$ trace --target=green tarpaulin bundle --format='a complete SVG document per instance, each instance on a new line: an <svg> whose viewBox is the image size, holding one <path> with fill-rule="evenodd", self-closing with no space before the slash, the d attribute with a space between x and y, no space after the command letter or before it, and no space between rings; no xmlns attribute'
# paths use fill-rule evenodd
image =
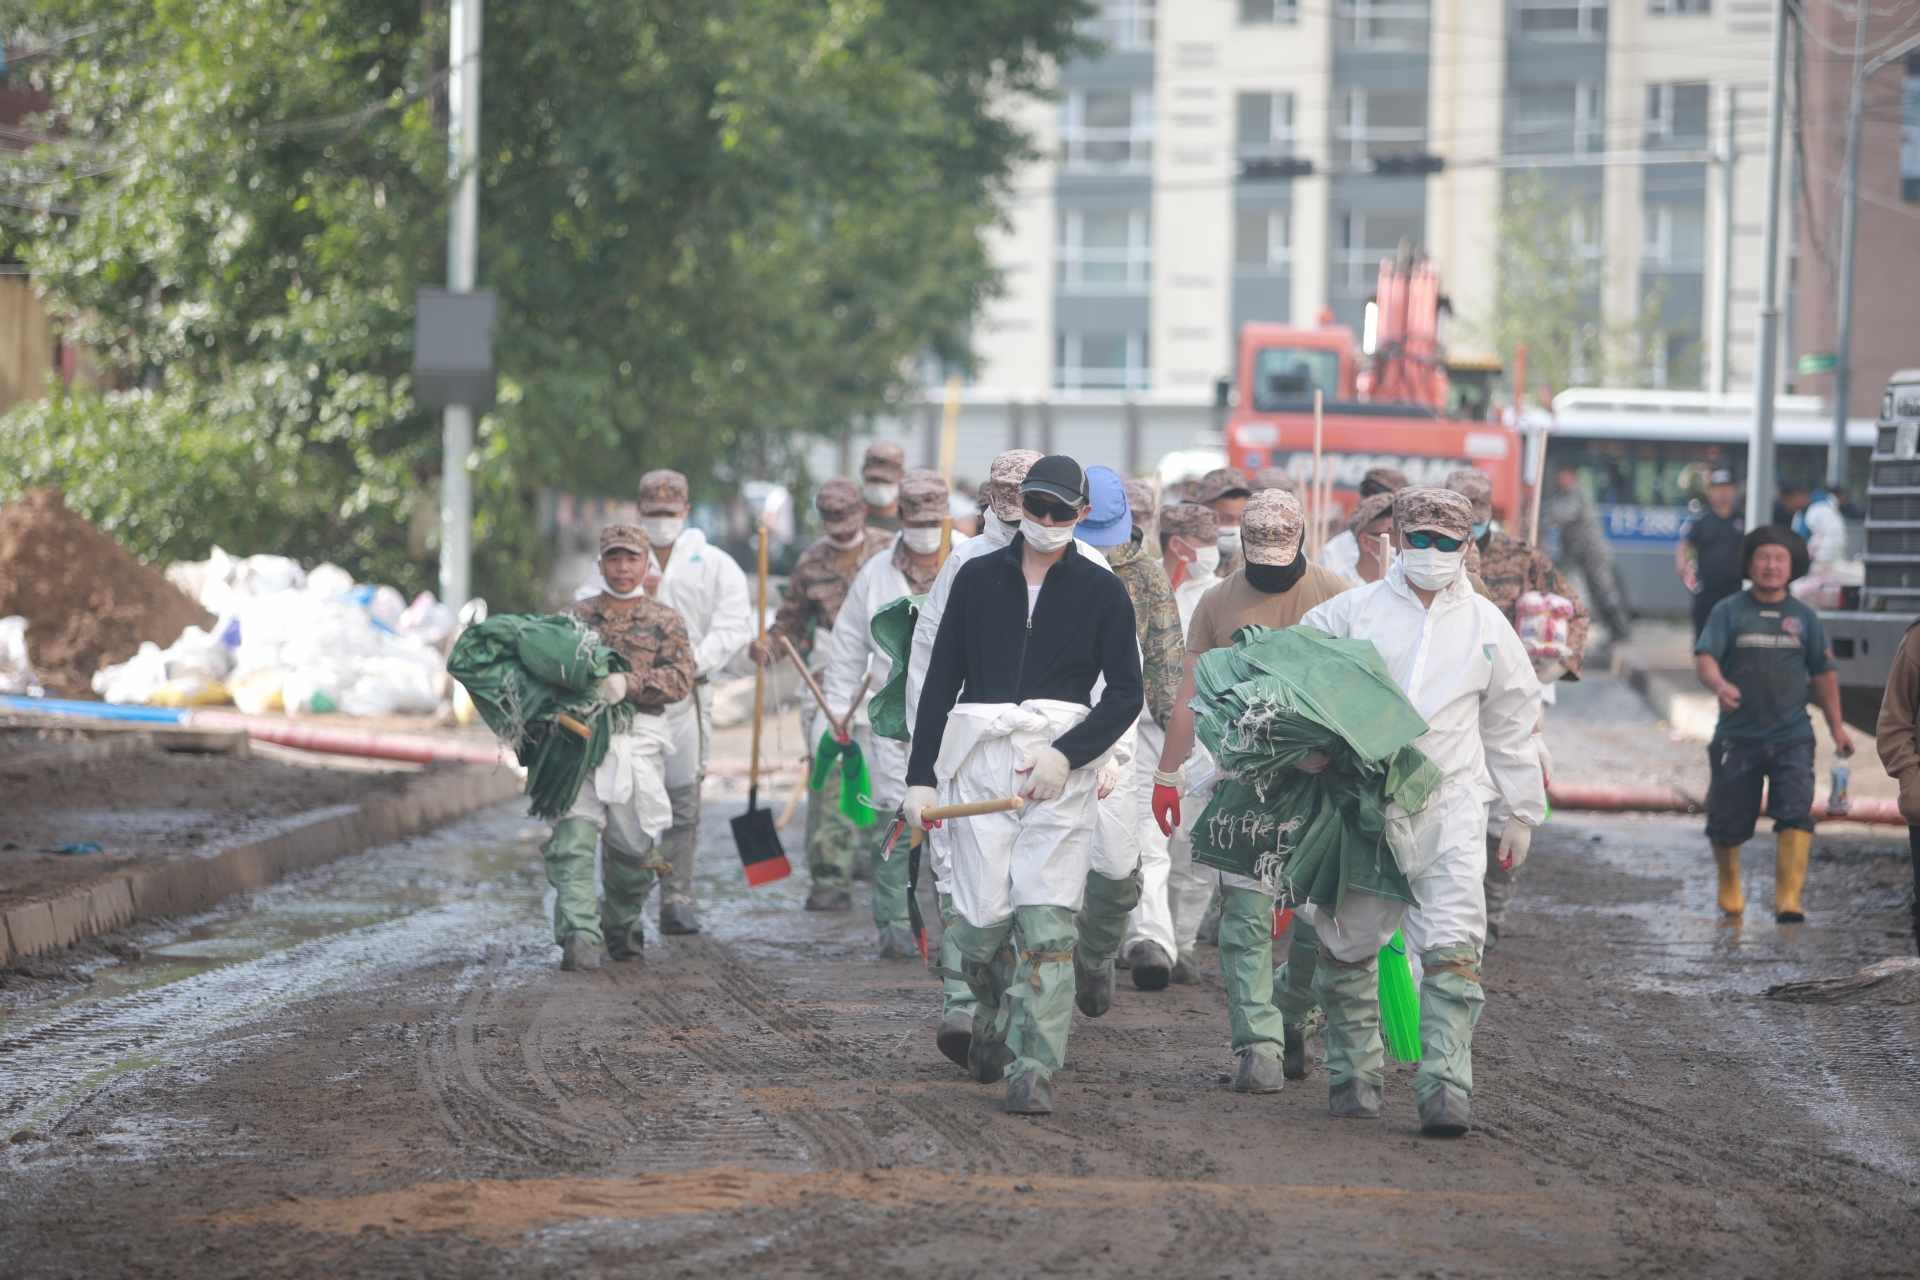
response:
<svg viewBox="0 0 1920 1280"><path fill-rule="evenodd" d="M870 699L868 712L873 731L877 736L899 741L910 740L911 729L906 720L906 683L912 640L924 596L903 596L877 611L870 623L871 636L891 663L888 682Z"/></svg>
<svg viewBox="0 0 1920 1280"><path fill-rule="evenodd" d="M1385 811L1392 802L1417 812L1441 779L1437 767L1412 745L1428 727L1395 684L1372 642L1337 639L1310 628L1298 626L1281 630L1250 626L1235 634L1235 645L1202 655L1196 668L1197 733L1220 767L1221 780L1192 832L1194 856L1202 863L1269 883L1283 903L1337 909L1346 889L1355 888L1410 902L1410 889L1385 838ZM1295 767L1315 751L1329 756L1328 769L1311 775Z"/></svg>
<svg viewBox="0 0 1920 1280"><path fill-rule="evenodd" d="M825 787L836 760L840 762L840 792L837 807L858 828L868 828L878 823L879 815L871 805L872 779L862 751L857 742L839 743L830 730L823 732L815 751L809 781L809 790L817 793Z"/></svg>
<svg viewBox="0 0 1920 1280"><path fill-rule="evenodd" d="M448 657L448 672L464 686L490 729L512 747L528 773L527 790L532 816L557 820L571 808L584 780L604 760L611 737L629 728L633 709L625 703L608 706L597 701L594 688L608 675L632 670L627 660L572 618L561 615L506 614L494 617L463 632ZM554 721L562 713L590 727L592 736L584 739Z"/></svg>

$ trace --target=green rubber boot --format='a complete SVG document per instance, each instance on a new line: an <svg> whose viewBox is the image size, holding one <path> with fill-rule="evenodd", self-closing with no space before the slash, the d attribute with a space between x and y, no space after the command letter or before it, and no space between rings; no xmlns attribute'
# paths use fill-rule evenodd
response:
<svg viewBox="0 0 1920 1280"><path fill-rule="evenodd" d="M892 926L907 927L910 923L909 901L910 883L910 850L903 838L896 846L890 859L881 860L878 855L878 844L873 841L872 866L872 914L875 925L882 930Z"/></svg>
<svg viewBox="0 0 1920 1280"><path fill-rule="evenodd" d="M943 934L940 952L940 967L949 974L964 972L964 963L955 929L956 923L964 926L965 922L954 907L950 895L941 894L938 898L943 927ZM970 1019L978 1012L978 1001L968 981L946 975L942 981L943 1021L961 1014Z"/></svg>
<svg viewBox="0 0 1920 1280"><path fill-rule="evenodd" d="M594 862L600 836L600 829L586 819L566 818L555 824L551 836L543 848L543 858L548 879L556 894L553 912L554 941L563 947L569 937L578 934L591 939L597 947L602 938Z"/></svg>
<svg viewBox="0 0 1920 1280"><path fill-rule="evenodd" d="M1111 1008L1115 957L1124 936L1130 911L1139 903L1143 881L1138 870L1126 878L1115 879L1091 873L1087 876L1083 907L1076 920L1078 938L1074 953L1075 1003L1089 1017L1101 1017Z"/></svg>
<svg viewBox="0 0 1920 1280"><path fill-rule="evenodd" d="M615 848L609 840L602 857L603 889L600 908L600 921L608 955L617 962L638 959L644 946L643 907L658 878L652 851L634 852Z"/></svg>
<svg viewBox="0 0 1920 1280"><path fill-rule="evenodd" d="M862 844L862 832L840 810L836 802L840 794L842 773L840 763L832 765L822 789L808 793L805 846L811 882L817 892L809 899L809 909L845 909L837 905L850 888L853 864Z"/></svg>
<svg viewBox="0 0 1920 1280"><path fill-rule="evenodd" d="M1378 998L1378 953L1356 962L1341 961L1322 949L1317 960L1314 988L1326 1018L1325 1036L1326 1062L1332 1091L1356 1081L1377 1093L1384 1077L1385 1051L1382 1039Z"/></svg>
<svg viewBox="0 0 1920 1280"><path fill-rule="evenodd" d="M1286 1079L1303 1080L1310 1072L1306 1041L1321 1021L1319 1005L1313 989L1319 954L1319 940L1316 930L1297 912L1293 915L1289 933L1287 959L1274 974L1274 1002L1281 1014L1285 1029L1285 1048L1283 1056Z"/></svg>
<svg viewBox="0 0 1920 1280"><path fill-rule="evenodd" d="M1277 1060L1281 1055L1284 1041L1282 1015L1274 1002L1274 977L1272 954L1273 897L1250 889L1222 887L1219 933L1220 962L1226 989L1233 1050L1236 1054L1252 1053Z"/></svg>
<svg viewBox="0 0 1920 1280"><path fill-rule="evenodd" d="M1006 1042L1014 1057L1006 1073L1011 1082L1031 1073L1046 1081L1065 1064L1073 1011L1075 986L1074 953L1077 932L1073 913L1065 907L1030 906L1015 908L1013 942L1017 960L1004 996L1008 1013Z"/></svg>
<svg viewBox="0 0 1920 1280"><path fill-rule="evenodd" d="M1414 1083L1416 1098L1423 1100L1443 1089L1451 1089L1470 1099L1473 1087L1471 1053L1473 1031L1486 1001L1480 979L1479 955L1472 946L1462 945L1436 949L1422 954L1422 967L1420 1028L1422 1055Z"/></svg>
<svg viewBox="0 0 1920 1280"><path fill-rule="evenodd" d="M1013 972L1011 940L1015 927L1014 917L987 927L976 927L954 913L946 928L943 957L950 946L957 959L956 971L963 975L973 1004L973 1022L966 1066L981 1083L998 1082L1014 1055L1008 1046L1012 1018L1006 991Z"/></svg>

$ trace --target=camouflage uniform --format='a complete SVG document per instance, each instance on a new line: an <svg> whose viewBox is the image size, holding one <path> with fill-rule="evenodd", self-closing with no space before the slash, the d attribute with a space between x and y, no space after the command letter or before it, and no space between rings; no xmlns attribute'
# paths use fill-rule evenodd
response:
<svg viewBox="0 0 1920 1280"><path fill-rule="evenodd" d="M1124 584L1135 607L1136 630L1142 653L1147 710L1155 723L1165 729L1184 676L1185 654L1181 623L1171 587L1159 556L1148 551L1138 528L1128 544L1102 549L1109 565Z"/></svg>
<svg viewBox="0 0 1920 1280"><path fill-rule="evenodd" d="M905 471L904 451L900 445L892 441L880 440L869 445L864 456L861 471L862 481L898 485L902 483ZM866 523L870 529L896 533L902 527L899 514L886 515L869 508L866 513Z"/></svg>
<svg viewBox="0 0 1920 1280"><path fill-rule="evenodd" d="M635 957L641 944L641 911L662 866L651 856L653 844L616 805L600 800L590 777L572 810L558 822L542 852L549 880L555 891L554 940L568 949L566 966L593 964L575 953L570 937L597 946L604 938L616 960ZM575 603L567 612L630 662L625 698L641 716L659 717L668 705L684 700L693 693L697 667L686 624L677 611L645 595L625 600L603 593ZM601 531L601 554L623 549L645 557L651 552L643 532L635 526L611 525ZM596 907L594 855L604 836L604 894Z"/></svg>
<svg viewBox="0 0 1920 1280"><path fill-rule="evenodd" d="M1619 589L1612 554L1593 504L1581 490L1558 492L1548 499L1545 507L1547 519L1559 532L1562 561L1580 573L1590 593L1592 606L1616 641L1625 640L1631 634L1631 619Z"/></svg>
<svg viewBox="0 0 1920 1280"><path fill-rule="evenodd" d="M865 562L887 548L895 535L867 525L866 507L857 486L841 478L822 484L814 502L827 534L806 549L795 564L767 638L776 659L785 652L779 638L785 638L804 659L812 657L816 640L832 629L854 576ZM815 888L807 901L810 909L841 909L850 904L847 888L861 843L859 829L825 798L838 796L841 783L840 768L836 763L821 791L809 797L805 838L809 871ZM810 751L827 724L816 708L804 717ZM848 539L861 532L862 541L852 548L835 545L833 538Z"/></svg>
<svg viewBox="0 0 1920 1280"><path fill-rule="evenodd" d="M1157 508L1153 482L1145 479L1136 478L1125 481L1124 490L1135 527L1140 530L1150 551L1157 549Z"/></svg>

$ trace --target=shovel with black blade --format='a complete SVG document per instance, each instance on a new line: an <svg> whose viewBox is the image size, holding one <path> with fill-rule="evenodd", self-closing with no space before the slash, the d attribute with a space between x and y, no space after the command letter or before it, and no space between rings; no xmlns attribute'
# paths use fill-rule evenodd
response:
<svg viewBox="0 0 1920 1280"><path fill-rule="evenodd" d="M792 870L781 844L773 811L759 807L757 793L765 691L765 667L756 661L749 781L749 805L747 811L731 820L732 831L748 884L758 886L789 876ZM769 567L769 532L763 521L758 532L758 608L760 648L756 652L764 652L766 636L766 608Z"/></svg>

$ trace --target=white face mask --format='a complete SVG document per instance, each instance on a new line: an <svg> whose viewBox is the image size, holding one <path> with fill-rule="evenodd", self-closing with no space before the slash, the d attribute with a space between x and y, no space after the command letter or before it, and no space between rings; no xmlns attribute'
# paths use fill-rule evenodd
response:
<svg viewBox="0 0 1920 1280"><path fill-rule="evenodd" d="M1428 590L1440 590L1449 585L1460 574L1466 551L1445 552L1435 547L1424 548L1407 548L1398 554L1409 582L1417 587Z"/></svg>
<svg viewBox="0 0 1920 1280"><path fill-rule="evenodd" d="M864 501L869 507L884 508L892 506L897 500L899 492L899 485L874 482L868 482L863 485L862 492Z"/></svg>
<svg viewBox="0 0 1920 1280"><path fill-rule="evenodd" d="M606 589L606 593L613 598L621 600L629 600L637 598L645 594L644 584L628 592L620 592L613 590L609 585Z"/></svg>
<svg viewBox="0 0 1920 1280"><path fill-rule="evenodd" d="M942 531L938 525L930 527L907 527L902 530L902 541L910 553L921 555L933 554L939 549Z"/></svg>
<svg viewBox="0 0 1920 1280"><path fill-rule="evenodd" d="M1197 550L1190 563L1192 577L1209 578L1217 576L1221 558L1219 549L1215 547L1207 547Z"/></svg>
<svg viewBox="0 0 1920 1280"><path fill-rule="evenodd" d="M1237 526L1219 528L1217 536L1217 550L1222 557L1240 554L1241 546L1241 529Z"/></svg>
<svg viewBox="0 0 1920 1280"><path fill-rule="evenodd" d="M676 540L684 530L686 521L684 516L642 516L639 522L650 543L657 549L669 546Z"/></svg>
<svg viewBox="0 0 1920 1280"><path fill-rule="evenodd" d="M1031 518L1023 517L1020 528L1027 544L1035 550L1044 553L1050 553L1066 547L1073 539L1076 525L1047 526L1040 524Z"/></svg>
<svg viewBox="0 0 1920 1280"><path fill-rule="evenodd" d="M863 544L865 540L865 533L864 528L844 537L827 536L830 544L843 550L852 549Z"/></svg>

